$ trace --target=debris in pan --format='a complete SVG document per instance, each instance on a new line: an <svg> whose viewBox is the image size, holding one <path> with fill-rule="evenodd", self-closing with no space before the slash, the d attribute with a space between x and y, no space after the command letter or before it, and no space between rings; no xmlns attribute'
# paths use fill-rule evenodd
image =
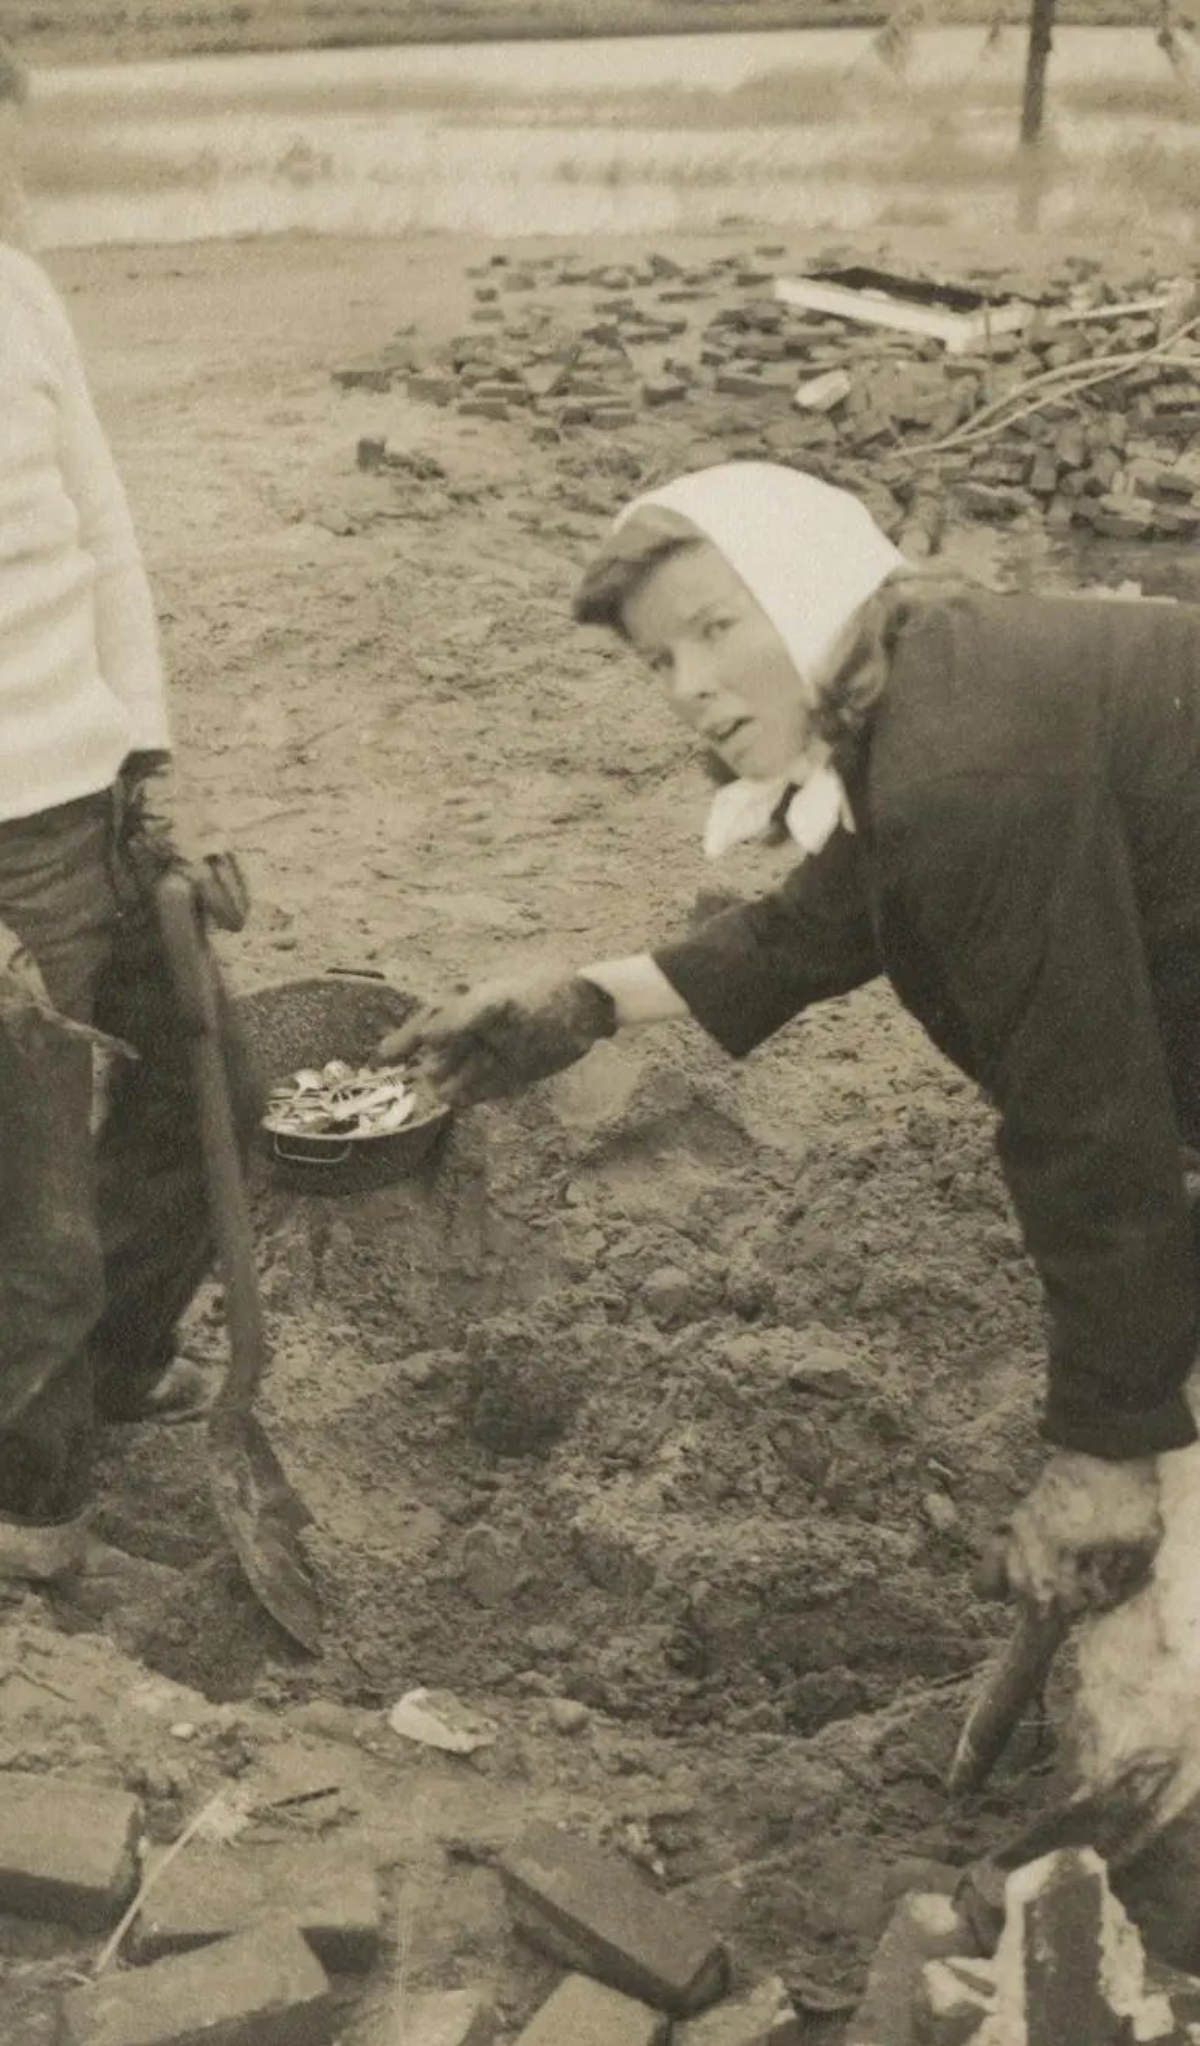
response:
<svg viewBox="0 0 1200 2046"><path fill-rule="evenodd" d="M940 341L952 355L987 346L990 336L1020 332L1035 318L1034 304L1014 298L997 298L971 288L857 267L843 270L818 271L799 278L779 278L774 285L775 297L785 304L863 324L882 327Z"/></svg>

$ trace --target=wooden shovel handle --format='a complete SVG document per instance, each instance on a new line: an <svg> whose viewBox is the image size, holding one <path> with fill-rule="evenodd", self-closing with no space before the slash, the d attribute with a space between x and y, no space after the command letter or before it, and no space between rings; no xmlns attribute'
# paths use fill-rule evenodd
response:
<svg viewBox="0 0 1200 2046"><path fill-rule="evenodd" d="M164 877L155 889L158 917L181 1020L189 1041L206 1180L220 1276L224 1290L231 1360L217 1403L226 1411L249 1412L265 1366L267 1343L256 1271L253 1233L220 1043L216 983L195 888L187 877L175 872Z"/></svg>
<svg viewBox="0 0 1200 2046"><path fill-rule="evenodd" d="M1068 1621L1057 1609L1043 1615L1028 1603L1022 1607L1010 1639L966 1717L947 1779L950 1794L961 1795L979 1788L985 1782L1029 1704L1042 1692L1053 1661L1068 1631Z"/></svg>

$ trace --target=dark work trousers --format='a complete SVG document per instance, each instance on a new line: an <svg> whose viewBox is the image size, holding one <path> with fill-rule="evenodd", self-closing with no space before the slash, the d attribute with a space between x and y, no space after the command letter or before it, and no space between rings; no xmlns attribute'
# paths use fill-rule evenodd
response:
<svg viewBox="0 0 1200 2046"><path fill-rule="evenodd" d="M131 1418L173 1357L175 1325L212 1261L213 1246L186 1043L178 1021L151 900L115 848L115 798L104 792L25 819L0 822L0 918L34 955L56 1009L131 1042L142 1056L112 1066L107 1117L98 1138L91 1135L92 1047L44 1027L16 1036L0 1022L0 1515L41 1526L72 1518L89 1501L97 1421ZM259 1084L222 990L222 1041L237 1126L246 1143L261 1111Z"/></svg>

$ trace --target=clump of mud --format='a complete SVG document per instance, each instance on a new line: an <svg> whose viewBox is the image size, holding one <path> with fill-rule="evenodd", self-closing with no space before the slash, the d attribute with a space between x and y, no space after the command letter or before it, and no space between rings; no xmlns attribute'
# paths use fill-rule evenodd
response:
<svg viewBox="0 0 1200 2046"><path fill-rule="evenodd" d="M471 1689L540 1669L573 1697L664 1730L714 1719L803 1734L977 1662L1004 1619L970 1593L971 1554L1030 1473L1037 1376L1038 1306L992 1163L987 1122L962 1082L876 1015L867 996L806 1030L827 1084L814 1114L792 1032L740 1073L694 1039L610 1045L522 1102L460 1117L441 1157L417 1180L349 1200L302 1199L264 1187L258 1197L263 1276L275 1355L264 1421L316 1521L311 1548L328 1612L328 1649L316 1668L289 1655L264 1621L258 1672L248 1669L245 1603L227 1572L204 1578L201 1629L161 1616L142 1652L204 1688L224 1656L242 1682L333 1694L372 1704L417 1681ZM149 1432L128 1450L108 1533L176 1564L219 1546L203 1495L201 1445L150 1443ZM220 1354L212 1306L193 1329L192 1345ZM867 1071L856 1047L879 1042Z"/></svg>

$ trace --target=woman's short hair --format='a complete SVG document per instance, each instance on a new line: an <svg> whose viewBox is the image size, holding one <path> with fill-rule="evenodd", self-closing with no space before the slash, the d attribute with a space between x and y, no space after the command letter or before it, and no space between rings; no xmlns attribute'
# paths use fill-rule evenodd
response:
<svg viewBox="0 0 1200 2046"><path fill-rule="evenodd" d="M687 518L666 508L648 504L631 513L609 536L585 573L573 600L572 613L578 623L603 625L623 633L622 608L661 563L688 548L705 544L705 537Z"/></svg>

